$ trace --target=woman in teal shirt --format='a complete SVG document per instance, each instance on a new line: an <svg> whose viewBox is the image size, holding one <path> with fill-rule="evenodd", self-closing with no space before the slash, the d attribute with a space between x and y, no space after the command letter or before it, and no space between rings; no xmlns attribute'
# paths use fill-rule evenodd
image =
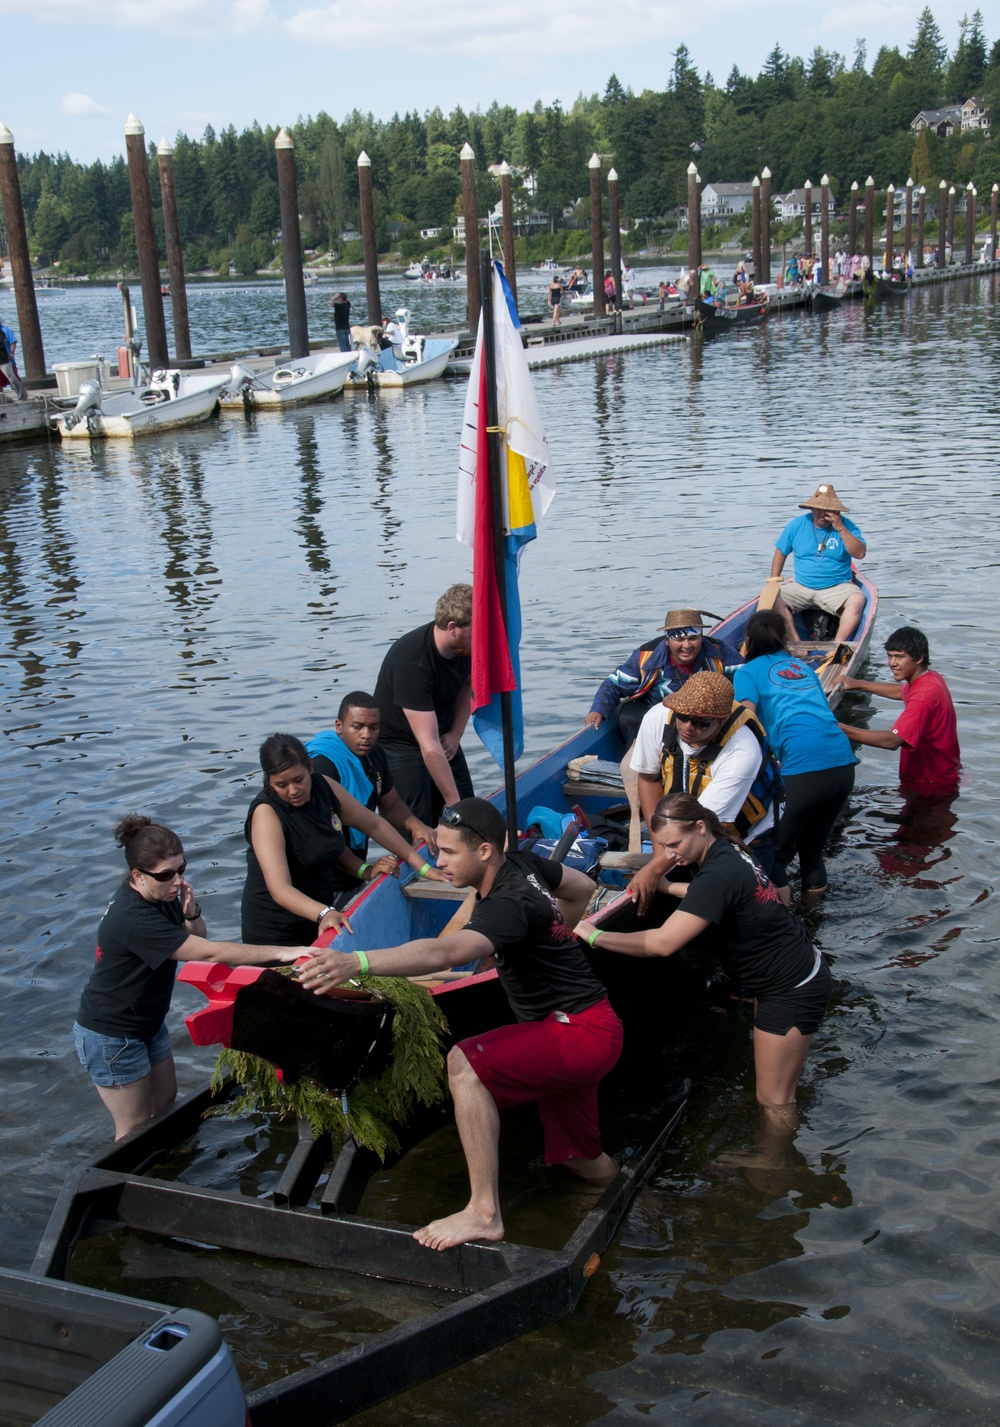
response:
<svg viewBox="0 0 1000 1427"><path fill-rule="evenodd" d="M771 610L754 613L747 622L745 653L747 662L733 672L735 696L759 716L780 764L786 799L777 831L775 860L784 866L798 852L802 890L820 896L829 888L823 855L825 846L853 788L856 762L850 743L840 729L815 672L787 650L785 624L780 612Z"/></svg>

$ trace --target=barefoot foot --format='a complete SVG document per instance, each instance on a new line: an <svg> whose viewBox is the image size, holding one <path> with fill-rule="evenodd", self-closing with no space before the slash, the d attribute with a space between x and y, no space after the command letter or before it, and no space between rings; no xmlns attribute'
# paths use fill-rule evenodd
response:
<svg viewBox="0 0 1000 1427"><path fill-rule="evenodd" d="M492 1216L487 1216L469 1206L464 1210L433 1222L414 1232L413 1237L426 1247L441 1250L474 1240L497 1242L504 1238L504 1229L499 1210Z"/></svg>

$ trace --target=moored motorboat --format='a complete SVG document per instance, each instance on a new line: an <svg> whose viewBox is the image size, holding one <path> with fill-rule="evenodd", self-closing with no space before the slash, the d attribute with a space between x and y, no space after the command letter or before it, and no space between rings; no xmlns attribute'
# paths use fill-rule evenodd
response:
<svg viewBox="0 0 1000 1427"><path fill-rule="evenodd" d="M313 353L306 357L291 359L263 372L255 372L241 363L234 364L226 384L220 392L219 403L223 409L272 408L290 407L327 398L341 392L357 360L356 353L344 353L339 351Z"/></svg>
<svg viewBox="0 0 1000 1427"><path fill-rule="evenodd" d="M358 349L356 369L351 373L351 380L346 389L363 389L367 386L394 388L414 385L441 377L444 373L451 353L458 345L457 339L441 338L430 338L409 333L409 310L402 308L397 310L396 317L400 339L398 344L378 349L366 346Z"/></svg>
<svg viewBox="0 0 1000 1427"><path fill-rule="evenodd" d="M51 420L63 440L83 440L107 438L130 439L205 421L210 417L218 405L219 393L229 379L229 374L189 374L176 369L160 369L153 372L149 383L121 392L105 392L97 382L86 382L81 386L74 409L54 414Z"/></svg>

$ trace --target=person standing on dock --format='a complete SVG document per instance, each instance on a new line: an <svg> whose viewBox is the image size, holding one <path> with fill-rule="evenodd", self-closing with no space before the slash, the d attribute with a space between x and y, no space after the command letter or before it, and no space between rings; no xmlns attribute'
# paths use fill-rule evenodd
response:
<svg viewBox="0 0 1000 1427"><path fill-rule="evenodd" d="M473 794L472 780L460 744L471 710L471 659L472 586L458 583L447 590L437 602L435 620L399 638L385 655L373 693L381 714L381 740L397 790L420 823L433 824L441 807Z"/></svg>
<svg viewBox="0 0 1000 1427"><path fill-rule="evenodd" d="M498 1188L500 1111L535 1100L542 1121L546 1164L564 1166L595 1185L608 1184L619 1168L603 1148L597 1117L597 1087L620 1058L622 1025L570 929L584 913L594 886L586 874L530 853L505 853L506 823L499 811L485 800L470 797L443 809L437 831L439 868L454 886L475 888L476 904L465 929L371 952L340 952L335 944L312 953L299 972L300 985L322 996L359 975L410 976L430 973L492 957L517 1022L459 1041L448 1055L449 1084L470 1181L470 1200L463 1210L427 1224L413 1236L430 1249L441 1250L471 1241L498 1242L504 1235Z"/></svg>
<svg viewBox="0 0 1000 1427"><path fill-rule="evenodd" d="M335 294L330 303L333 309L335 333L339 350L346 353L352 350L350 311L350 302L346 294L342 291Z"/></svg>
<svg viewBox="0 0 1000 1427"><path fill-rule="evenodd" d="M0 390L9 385L13 391L15 399L19 401L27 399L27 394L18 374L14 358L17 342L12 329L0 321Z"/></svg>
<svg viewBox="0 0 1000 1427"><path fill-rule="evenodd" d="M852 521L843 519L847 511L831 484L820 484L813 496L799 504L808 514L789 521L777 540L770 575L773 580L781 576L789 553L794 556L796 579L783 584L773 604L785 620L789 639L794 642L800 637L794 623L794 611L817 609L840 619L834 638L839 642L848 640L856 630L864 608L865 596L852 579L852 560L864 558L867 548L860 529Z"/></svg>
<svg viewBox="0 0 1000 1427"><path fill-rule="evenodd" d="M864 680L841 675L840 682L845 690L862 692L904 702L904 709L890 730L863 729L841 722L839 727L852 743L892 750L900 749L900 781L905 792L934 796L953 794L957 789L961 768L956 713L950 692L943 678L929 667L929 646L925 635L913 626L903 626L892 633L883 645L895 683Z"/></svg>
<svg viewBox="0 0 1000 1427"><path fill-rule="evenodd" d="M564 287L561 277L555 275L549 284L548 293L548 305L552 310L552 326L561 325L560 306L563 297Z"/></svg>

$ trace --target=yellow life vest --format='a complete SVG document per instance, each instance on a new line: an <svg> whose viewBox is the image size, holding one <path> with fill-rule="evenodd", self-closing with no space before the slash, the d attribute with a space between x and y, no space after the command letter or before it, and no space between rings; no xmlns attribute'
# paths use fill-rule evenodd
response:
<svg viewBox="0 0 1000 1427"><path fill-rule="evenodd" d="M760 822L773 804L776 822L782 789L778 765L763 728L756 716L744 705L737 705L725 721L713 741L686 761L680 747L673 711L668 709L668 721L664 729L660 760L661 780L664 794L683 791L698 799L712 779L714 761L736 732L743 727L748 728L758 741L761 753L760 765L745 799L735 818L726 825L742 837Z"/></svg>

